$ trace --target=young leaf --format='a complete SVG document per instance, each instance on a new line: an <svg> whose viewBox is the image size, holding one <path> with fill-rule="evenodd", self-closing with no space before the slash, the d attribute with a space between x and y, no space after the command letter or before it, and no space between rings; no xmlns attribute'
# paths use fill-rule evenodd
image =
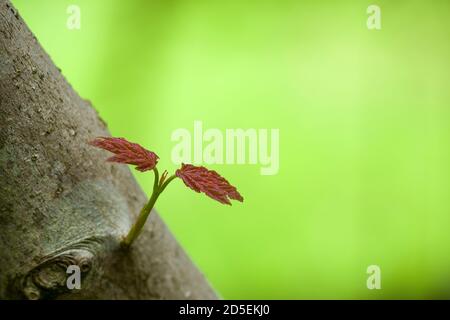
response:
<svg viewBox="0 0 450 320"><path fill-rule="evenodd" d="M103 137L99 137L88 143L94 146L114 153L115 155L107 159L107 161L135 165L137 170L142 172L154 169L158 161L159 157L153 152L147 150L138 144L130 142L123 138Z"/></svg>
<svg viewBox="0 0 450 320"><path fill-rule="evenodd" d="M219 175L216 171L210 170L204 167L199 167L188 164L182 164L182 167L176 171L176 176L182 179L186 186L197 192L201 192L221 203L231 205L230 198L242 202L243 202L243 198L239 193L236 188L229 183L226 179Z"/></svg>

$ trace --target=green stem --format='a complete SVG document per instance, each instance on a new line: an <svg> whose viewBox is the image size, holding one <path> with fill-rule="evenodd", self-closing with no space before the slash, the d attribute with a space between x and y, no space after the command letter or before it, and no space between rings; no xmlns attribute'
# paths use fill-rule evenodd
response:
<svg viewBox="0 0 450 320"><path fill-rule="evenodd" d="M156 189L157 191L159 178L159 173L156 167L153 169L154 173L154 184L153 191L154 193Z"/></svg>
<svg viewBox="0 0 450 320"><path fill-rule="evenodd" d="M139 234L152 210L157 199L160 193L154 192L153 193L147 204L143 207L140 213L136 222L132 227L125 239L124 239L122 243L125 247L129 247L134 240L136 239Z"/></svg>
<svg viewBox="0 0 450 320"><path fill-rule="evenodd" d="M139 235L153 208L159 196L164 190L167 186L175 177L177 176L173 175L160 185L159 182L159 176L158 169L154 168L155 179L153 191L151 196L148 202L142 209L135 223L130 230L126 237L123 239L122 244L123 247L128 248Z"/></svg>

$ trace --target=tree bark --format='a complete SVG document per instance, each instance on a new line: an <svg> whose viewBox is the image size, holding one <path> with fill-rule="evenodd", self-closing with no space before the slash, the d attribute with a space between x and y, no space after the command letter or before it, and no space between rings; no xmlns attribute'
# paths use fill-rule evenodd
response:
<svg viewBox="0 0 450 320"><path fill-rule="evenodd" d="M105 122L101 120L88 101L81 99L54 65L8 0L0 0L0 299L43 299L47 298L74 299L216 299L216 295L207 282L180 247L156 212L152 212L150 220L136 242L127 250L120 249L119 241L126 234L146 201L146 197L125 165L105 163L106 153L86 144L95 137L109 135ZM69 290L66 285L68 265L78 265L82 273L82 286L80 290Z"/></svg>

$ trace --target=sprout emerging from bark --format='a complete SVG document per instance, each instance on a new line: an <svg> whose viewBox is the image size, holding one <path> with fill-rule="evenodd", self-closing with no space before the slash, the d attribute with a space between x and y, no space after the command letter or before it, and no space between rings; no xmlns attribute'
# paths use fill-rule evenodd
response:
<svg viewBox="0 0 450 320"><path fill-rule="evenodd" d="M123 138L105 137L99 137L88 143L94 146L111 152L115 155L107 159L107 161L133 165L141 172L153 170L155 176L153 190L152 194L148 202L142 209L137 220L127 235L122 241L123 247L129 247L140 233L157 199L171 181L178 177L183 180L184 184L191 189L199 193L203 193L209 197L223 204L231 205L231 200L235 200L243 202L243 198L234 186L231 185L224 177L220 176L217 172L201 166L196 166L189 164L182 164L181 168L177 170L175 174L168 177L168 172L164 171L160 178L157 166L159 158L155 153L144 148L138 144L130 142Z"/></svg>

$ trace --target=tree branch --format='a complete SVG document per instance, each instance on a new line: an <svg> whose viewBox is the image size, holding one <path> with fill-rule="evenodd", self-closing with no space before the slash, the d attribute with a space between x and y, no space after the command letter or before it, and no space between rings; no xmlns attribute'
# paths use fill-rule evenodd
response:
<svg viewBox="0 0 450 320"><path fill-rule="evenodd" d="M17 298L150 299L213 299L217 296L177 243L157 214L153 212L141 235L129 250L120 249L120 241L128 232L140 209L146 202L146 198L127 167L104 163L105 154L86 144L96 136L109 136L106 126L89 103L78 96L54 65L8 0L0 0L0 299ZM79 265L82 272L82 290L68 290L66 284L66 266Z"/></svg>

